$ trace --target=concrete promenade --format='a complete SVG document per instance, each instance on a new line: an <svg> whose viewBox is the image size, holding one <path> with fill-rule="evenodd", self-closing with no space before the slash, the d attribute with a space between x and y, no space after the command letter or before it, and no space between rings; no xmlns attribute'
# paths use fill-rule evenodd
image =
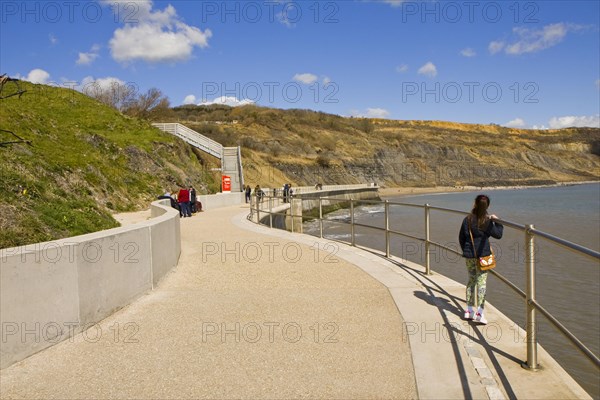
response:
<svg viewBox="0 0 600 400"><path fill-rule="evenodd" d="M526 353L523 333L490 304L487 316L490 323L486 328L462 321L464 286L439 275L425 276L421 266L399 260L386 260L375 254L333 242L258 226L246 220L248 205L212 210L181 220L182 253L178 266L160 282L157 288L89 330L0 371L0 397L30 399L173 399L188 398L317 399L385 399L520 398L527 399L588 398L584 391L540 348L541 372L530 372L519 367Z"/></svg>

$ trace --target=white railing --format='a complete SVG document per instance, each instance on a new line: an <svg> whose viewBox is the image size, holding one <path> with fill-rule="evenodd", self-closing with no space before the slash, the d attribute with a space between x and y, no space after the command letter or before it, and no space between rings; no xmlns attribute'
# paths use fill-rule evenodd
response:
<svg viewBox="0 0 600 400"><path fill-rule="evenodd" d="M179 123L153 123L152 125L166 132L178 137L203 151L220 159L223 157L223 146L219 143Z"/></svg>

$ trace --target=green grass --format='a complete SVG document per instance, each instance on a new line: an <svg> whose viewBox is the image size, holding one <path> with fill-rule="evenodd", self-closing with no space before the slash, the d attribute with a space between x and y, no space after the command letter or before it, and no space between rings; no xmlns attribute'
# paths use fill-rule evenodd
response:
<svg viewBox="0 0 600 400"><path fill-rule="evenodd" d="M0 129L10 130L32 143L0 146L0 249L73 236L119 226L110 213L148 208L150 202L167 189L175 191L176 185L192 183L203 193L215 185L215 176L203 172L204 168L189 146L172 136L152 127L149 122L127 117L117 111L73 90L20 82L21 86L28 91L20 98L16 96L0 101ZM0 141L14 140L9 133L1 133Z"/></svg>

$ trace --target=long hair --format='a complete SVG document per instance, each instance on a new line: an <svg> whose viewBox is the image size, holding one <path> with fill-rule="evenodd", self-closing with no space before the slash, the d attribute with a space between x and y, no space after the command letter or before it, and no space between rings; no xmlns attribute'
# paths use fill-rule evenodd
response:
<svg viewBox="0 0 600 400"><path fill-rule="evenodd" d="M478 227L482 227L485 222L487 214L487 210L490 204L490 200L488 196L483 194L479 194L475 199L474 205L472 210L472 214L477 217Z"/></svg>

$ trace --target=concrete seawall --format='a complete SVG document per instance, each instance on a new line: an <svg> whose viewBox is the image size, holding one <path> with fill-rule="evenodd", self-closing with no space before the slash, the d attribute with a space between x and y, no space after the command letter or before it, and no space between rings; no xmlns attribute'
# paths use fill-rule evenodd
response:
<svg viewBox="0 0 600 400"><path fill-rule="evenodd" d="M152 219L141 223L66 239L0 250L0 321L1 325L0 368L4 368L29 356L87 329L153 288L162 277L177 265L181 251L180 221L178 212L170 207L168 202L164 200L152 203L151 210Z"/></svg>

